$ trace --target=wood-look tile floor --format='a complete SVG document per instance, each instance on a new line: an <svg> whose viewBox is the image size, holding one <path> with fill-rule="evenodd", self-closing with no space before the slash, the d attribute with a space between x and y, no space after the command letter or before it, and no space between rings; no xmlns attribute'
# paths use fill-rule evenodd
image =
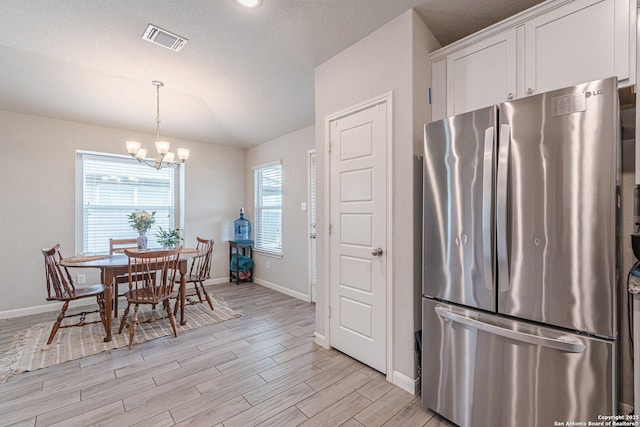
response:
<svg viewBox="0 0 640 427"><path fill-rule="evenodd" d="M382 374L335 350L327 350L313 343L315 306L251 283L209 286L210 293L223 299L234 309L243 311L242 317L181 333L177 338L167 337L135 345L132 350L122 348L39 370L12 376L0 388L0 425L5 426L214 426L218 427L249 426L451 426L447 421L422 407L418 398L387 382ZM48 313L20 318L0 320L0 356L7 351L13 334L18 330L44 320L52 320L54 315Z"/></svg>

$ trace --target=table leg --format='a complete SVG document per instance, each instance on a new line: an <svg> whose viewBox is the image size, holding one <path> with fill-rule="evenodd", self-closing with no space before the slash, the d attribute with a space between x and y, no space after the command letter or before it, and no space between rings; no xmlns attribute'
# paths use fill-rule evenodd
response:
<svg viewBox="0 0 640 427"><path fill-rule="evenodd" d="M105 287L106 323L106 335L103 342L108 342L112 340L111 330L112 308L113 299L112 295L113 271L109 269L103 269L101 276L102 276Z"/></svg>
<svg viewBox="0 0 640 427"><path fill-rule="evenodd" d="M181 276L180 281L180 324L183 325L187 324L184 314L184 309L186 302L186 277L187 264L186 260L179 263L179 267Z"/></svg>

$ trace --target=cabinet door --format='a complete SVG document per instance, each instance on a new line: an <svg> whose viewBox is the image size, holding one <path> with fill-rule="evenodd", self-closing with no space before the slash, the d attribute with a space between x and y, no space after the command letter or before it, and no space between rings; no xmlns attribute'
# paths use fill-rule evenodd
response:
<svg viewBox="0 0 640 427"><path fill-rule="evenodd" d="M446 84L447 80L446 73L446 58L433 63L432 66L432 115L431 120L434 121L442 119L447 116L447 102L446 98L447 90Z"/></svg>
<svg viewBox="0 0 640 427"><path fill-rule="evenodd" d="M514 97L516 90L516 34L515 29L511 29L480 41L453 53L447 57L447 115L453 115L463 113L503 102Z"/></svg>
<svg viewBox="0 0 640 427"><path fill-rule="evenodd" d="M623 86L633 83L630 54L632 47L630 31L634 18L629 0L581 0L568 3L530 20L525 24L525 70L524 87L520 88L518 95L523 96L613 76L617 76Z"/></svg>

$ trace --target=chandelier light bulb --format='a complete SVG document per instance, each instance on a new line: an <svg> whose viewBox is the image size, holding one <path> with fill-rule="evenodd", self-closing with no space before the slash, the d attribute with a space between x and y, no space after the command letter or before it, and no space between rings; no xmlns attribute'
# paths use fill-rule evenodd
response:
<svg viewBox="0 0 640 427"><path fill-rule="evenodd" d="M179 159L184 162L185 161L188 159L190 154L190 150L185 148L179 148L176 150Z"/></svg>
<svg viewBox="0 0 640 427"><path fill-rule="evenodd" d="M126 143L127 150L129 154L134 155L139 151L141 147L141 143L140 143L136 141L128 140Z"/></svg>
<svg viewBox="0 0 640 427"><path fill-rule="evenodd" d="M140 148L135 155L135 158L139 160L139 161L144 159L146 157L147 151L146 149L142 148Z"/></svg>
<svg viewBox="0 0 640 427"><path fill-rule="evenodd" d="M169 164L173 162L175 158L175 153L171 152L168 152L164 155L163 160L168 164Z"/></svg>
<svg viewBox="0 0 640 427"><path fill-rule="evenodd" d="M155 144L157 152L163 155L168 153L170 148L170 143L165 141L156 141Z"/></svg>

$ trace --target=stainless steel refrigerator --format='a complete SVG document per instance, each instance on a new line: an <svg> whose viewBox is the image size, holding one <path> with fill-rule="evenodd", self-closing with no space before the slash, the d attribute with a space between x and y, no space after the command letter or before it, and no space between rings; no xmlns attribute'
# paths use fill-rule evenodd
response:
<svg viewBox="0 0 640 427"><path fill-rule="evenodd" d="M616 372L617 306L616 296L619 153L617 79L611 78L525 98L434 122L425 126L423 225L423 272L422 403L460 426L552 426L556 422L600 421L599 416L617 414Z"/></svg>

